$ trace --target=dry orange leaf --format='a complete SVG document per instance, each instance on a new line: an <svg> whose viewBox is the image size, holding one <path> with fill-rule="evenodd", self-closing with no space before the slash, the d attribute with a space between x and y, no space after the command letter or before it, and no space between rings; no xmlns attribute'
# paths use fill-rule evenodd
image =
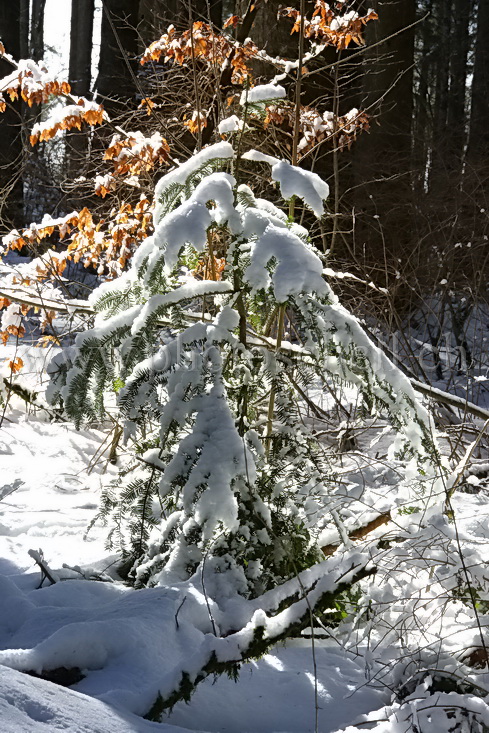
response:
<svg viewBox="0 0 489 733"><path fill-rule="evenodd" d="M223 26L223 30L231 26L234 28L236 28L240 20L240 16L236 15L231 15L225 22Z"/></svg>
<svg viewBox="0 0 489 733"><path fill-rule="evenodd" d="M200 130L207 126L207 118L201 113L194 112L191 119L183 121L183 125L189 129L192 134L198 134L199 130Z"/></svg>
<svg viewBox="0 0 489 733"><path fill-rule="evenodd" d="M156 106L154 102L148 97L144 97L141 101L138 108L142 108L146 107L147 115L150 116L152 112L152 109Z"/></svg>
<svg viewBox="0 0 489 733"><path fill-rule="evenodd" d="M44 335L39 338L37 345L43 347L41 348L46 348L50 343L54 343L58 345L60 344L60 342L58 338L53 335Z"/></svg>
<svg viewBox="0 0 489 733"><path fill-rule="evenodd" d="M24 365L23 361L20 357L16 357L13 361L11 359L9 362L9 367L12 373L16 373L20 371Z"/></svg>
<svg viewBox="0 0 489 733"><path fill-rule="evenodd" d="M316 0L315 8L312 16L314 21L304 18L304 34L306 38L312 38L326 42L340 50L347 49L352 40L360 46L364 45L362 31L367 22L378 19L377 14L371 10L364 16L355 15L352 18L336 14L325 0ZM294 23L291 33L300 32L301 26L301 16L299 11L293 8L285 8L280 11L279 15L292 18ZM337 22L333 28L333 21L344 21L338 24Z"/></svg>

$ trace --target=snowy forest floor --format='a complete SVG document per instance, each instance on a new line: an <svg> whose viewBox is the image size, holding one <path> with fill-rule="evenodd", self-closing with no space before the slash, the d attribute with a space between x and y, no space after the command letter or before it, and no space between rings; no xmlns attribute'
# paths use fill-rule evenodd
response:
<svg viewBox="0 0 489 733"><path fill-rule="evenodd" d="M348 644L330 635L315 639L314 651L310 638L292 639L256 661L243 665L237 682L222 676L202 682L189 704L178 703L164 723L152 723L141 718L152 706L162 680L173 678L184 659L191 660L206 634L199 620L204 602L197 588L165 588L133 590L118 580L114 569L117 558L105 550L106 529L98 524L84 535L98 505L101 483L116 471L103 454L106 435L102 430L76 430L71 424L50 422L40 414L28 416L20 400L13 398L5 414L0 433L0 724L2 733L59 730L88 733L158 730L166 733L190 730L212 733L307 733L315 730L317 688L318 732L374 730L378 733L409 731L415 719L420 732L447 733L451 728L449 708L466 709L467 731L484 731L489 724L489 707L483 699L489 686L489 673L463 665L463 653L481 647L478 622L470 608L448 592L460 575L460 565L455 559L443 579L441 549L453 540L448 526L429 526L410 540L407 533L419 518L400 513L393 522L378 528L361 547L381 536L403 535L407 540L374 558L383 572L382 596L371 598L385 610L367 634L353 633ZM482 456L464 484L470 491L455 494L453 501L462 556L483 574L489 558L489 498L485 484L486 464ZM366 462L363 450L345 458L345 483L352 496L351 522L386 510L395 503L396 473L381 460ZM394 687L408 680L419 658L451 674L463 671L465 689L432 692L426 679L404 699L393 693ZM40 551L61 582L40 586L41 572L28 551ZM63 676L78 670L81 678L67 688L24 672L46 676L47 669ZM26 373L38 371L45 352L21 348ZM369 446L376 440L374 455L382 455L382 425L368 437ZM386 605L390 607L393 634L386 629ZM406 558L423 558L416 572ZM12 358L12 345L6 346L0 356ZM323 544L333 540L329 529L321 539ZM86 580L98 576L102 581Z"/></svg>
<svg viewBox="0 0 489 733"><path fill-rule="evenodd" d="M173 597L170 616L164 609L166 591L132 591L119 584L73 579L39 589L40 573L27 551L42 549L51 567L59 571L63 564L80 566L86 571L109 572L115 558L104 551L105 528L96 526L84 539L86 527L96 509L101 475L97 468L88 477L85 470L102 443L103 434L96 431L78 431L67 425L49 424L11 412L0 433L0 463L4 497L0 507L0 648L13 650L38 649L39 660L32 660L33 668L50 656L49 641L65 627L67 634L57 667L71 667L70 658L79 662L79 645L97 645L101 665L70 690L1 667L0 679L2 732L66 729L72 731L179 731L187 729L202 731L304 731L314 729L314 679L310 640L297 640L279 648L258 661L243 667L238 683L224 678L202 684L190 705L178 704L167 725L149 723L124 710L128 698L139 693L151 703L151 690L156 693L159 677L170 672L175 655L192 652L192 639L184 637L175 650ZM336 730L360 714L380 706L390 698L385 691L366 688L363 662L337 648L333 642L322 642L316 654L320 684L321 730ZM1 661L15 668L15 651L0 656Z"/></svg>

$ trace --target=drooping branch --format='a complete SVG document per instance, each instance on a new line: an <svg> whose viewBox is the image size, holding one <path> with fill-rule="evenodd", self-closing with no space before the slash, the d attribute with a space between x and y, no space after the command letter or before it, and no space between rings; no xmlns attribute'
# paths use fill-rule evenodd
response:
<svg viewBox="0 0 489 733"><path fill-rule="evenodd" d="M471 414L484 420L489 420L489 411L460 397L425 384L415 379L411 379L412 386L415 390L428 397L436 402L449 405L455 407L463 412Z"/></svg>

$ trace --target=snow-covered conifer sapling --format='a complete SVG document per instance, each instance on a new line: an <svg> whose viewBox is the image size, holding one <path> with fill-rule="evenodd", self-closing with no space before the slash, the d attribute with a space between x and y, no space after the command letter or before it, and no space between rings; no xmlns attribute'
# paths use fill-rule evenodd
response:
<svg viewBox="0 0 489 733"><path fill-rule="evenodd" d="M61 403L77 424L101 418L115 391L126 443L133 448L133 459L121 470L119 480L104 489L101 514L110 527L110 542L124 554L131 581L138 587L184 583L198 576L210 603L241 596L263 615L242 620L249 632L231 661L240 661L297 628L299 618L308 623L308 606L266 632L265 612L296 608L305 592L313 605L331 597L336 561L323 559L314 532L342 510L336 483L334 457L303 418L303 396L311 384L346 382L357 388L367 410L387 413L397 430L390 452L415 466L410 478L411 502L429 502L439 463L430 417L417 400L408 379L370 341L356 318L340 305L325 276L323 263L305 228L290 220L283 210L235 180L236 157L232 144L223 141L205 148L159 180L155 191L154 234L141 244L128 271L114 281L103 283L90 298L97 315L93 328L78 335L74 349L55 358L50 367L49 400ZM284 201L298 196L313 214L320 218L329 187L315 174L253 150L244 154L245 159L268 167ZM367 573L368 558L356 555L341 582L353 582ZM214 649L202 665L206 673L220 670ZM200 280L194 274L198 258L205 263ZM326 595L319 590L321 578L328 580ZM180 694L189 680L182 676Z"/></svg>

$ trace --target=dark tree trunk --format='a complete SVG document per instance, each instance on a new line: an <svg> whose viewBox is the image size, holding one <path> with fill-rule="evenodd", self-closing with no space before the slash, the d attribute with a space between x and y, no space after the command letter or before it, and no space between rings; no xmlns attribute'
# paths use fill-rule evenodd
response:
<svg viewBox="0 0 489 733"><path fill-rule="evenodd" d="M7 101L7 110L0 115L0 225L3 231L23 225L23 185L22 180L23 158L23 152L21 128L21 103ZM21 52L21 29L19 8L16 2L0 2L0 37L6 49L15 59L19 59ZM12 66L6 61L0 58L0 79L12 72Z"/></svg>
<svg viewBox="0 0 489 733"><path fill-rule="evenodd" d="M447 137L448 110L450 74L450 51L452 12L452 0L437 0L435 7L436 30L435 39L435 70L432 141L431 152L431 164L429 176L429 185L431 193L438 196L444 189L445 191L448 172L447 149L448 142Z"/></svg>
<svg viewBox="0 0 489 733"><path fill-rule="evenodd" d="M157 39L162 34L163 28L163 24L158 18L156 4L155 0L139 0L139 31L141 38L142 44L145 48L153 41Z"/></svg>
<svg viewBox="0 0 489 733"><path fill-rule="evenodd" d="M467 239L477 238L483 245L474 250L474 280L487 283L489 265L487 257L487 240L489 236L489 230L487 214L489 210L489 40L489 0L478 0L477 24L471 97L469 135L464 176L464 191L467 195L466 216Z"/></svg>
<svg viewBox="0 0 489 733"><path fill-rule="evenodd" d="M210 19L213 25L217 27L217 28L221 28L224 20L223 15L223 0L211 0L210 5Z"/></svg>
<svg viewBox="0 0 489 733"><path fill-rule="evenodd" d="M44 17L46 0L32 0L30 35L30 55L35 61L39 61L43 58L44 52Z"/></svg>
<svg viewBox="0 0 489 733"><path fill-rule="evenodd" d="M289 4L279 0L271 0L262 4L253 25L251 36L259 49L263 49L272 57L277 56L295 60L298 54L299 38L299 33L290 34L294 23L290 18L277 17L278 10ZM266 79L273 71L269 63L257 62L255 66L255 72Z"/></svg>
<svg viewBox="0 0 489 733"><path fill-rule="evenodd" d="M469 25L471 5L471 0L454 0L454 16L452 24L452 37L450 45L450 92L448 98L447 123L447 151L450 169L460 180L462 172L463 158L466 139L466 99L467 65L469 46Z"/></svg>
<svg viewBox="0 0 489 733"><path fill-rule="evenodd" d="M91 79L92 40L93 32L94 0L72 0L72 6L70 38L69 81L74 95L88 97L90 93Z"/></svg>
<svg viewBox="0 0 489 733"><path fill-rule="evenodd" d="M139 40L137 27L139 18L139 0L103 0L103 6L100 57L96 89L99 98L111 118L127 110L128 103L132 104L135 100L138 88L137 80L138 66L137 58L139 51Z"/></svg>
<svg viewBox="0 0 489 733"><path fill-rule="evenodd" d="M71 7L70 47L69 68L69 81L73 95L91 98L91 68L93 36L94 0L72 0ZM71 131L66 138L66 153L68 177L73 181L77 176L86 174L88 137L85 131ZM81 202L78 197L69 196L68 208L80 208Z"/></svg>
<svg viewBox="0 0 489 733"><path fill-rule="evenodd" d="M485 0L479 0L477 19L477 31L471 101L469 136L467 159L469 165L477 168L484 158L487 164L489 153L489 15L489 2Z"/></svg>
<svg viewBox="0 0 489 733"><path fill-rule="evenodd" d="M354 151L354 163L357 179L356 207L358 211L356 241L361 258L365 257L367 265L377 269L382 262L385 266L387 254L398 258L405 252L412 195L411 163L412 159L414 30L411 26L416 21L416 0L392 0L388 3L377 0L372 4L380 19L367 25L367 43L372 47L366 51L362 108L366 108L376 118L372 122L370 134L360 136Z"/></svg>
<svg viewBox="0 0 489 733"><path fill-rule="evenodd" d="M430 90L432 85L433 75L434 48L436 29L432 20L433 4L434 0L428 0L425 6L419 10L428 16L423 23L419 32L418 50L419 58L417 69L418 73L418 80L415 99L415 106L413 126L414 131L413 152L414 185L417 195L423 195L425 187L425 181L430 149L432 141L428 132L431 128Z"/></svg>
<svg viewBox="0 0 489 733"><path fill-rule="evenodd" d="M30 11L29 6L30 5L29 0L20 0L19 5L20 38L20 58L24 59L29 57L29 25L30 21L29 14Z"/></svg>
<svg viewBox="0 0 489 733"><path fill-rule="evenodd" d="M410 150L410 142L413 103L414 28L410 27L416 20L416 0L392 0L388 2L374 0L373 7L379 15L379 21L368 23L366 34L368 44L380 43L367 51L364 81L364 97L363 106L369 108L372 114L378 114L379 129L377 134L372 134L380 143L383 149L388 145L390 149L404 153Z"/></svg>
<svg viewBox="0 0 489 733"><path fill-rule="evenodd" d="M46 212L50 213L56 205L58 192L53 185L53 178L45 154L45 144L41 143L32 148L29 142L29 134L34 124L41 119L41 106L35 105L31 107L24 105L22 112L23 116L24 136L24 155L25 159L24 182L28 185L24 185L24 218L29 222L38 220ZM46 0L32 0L29 28L29 51L28 56L37 62L42 61L45 53L44 40L45 12Z"/></svg>

